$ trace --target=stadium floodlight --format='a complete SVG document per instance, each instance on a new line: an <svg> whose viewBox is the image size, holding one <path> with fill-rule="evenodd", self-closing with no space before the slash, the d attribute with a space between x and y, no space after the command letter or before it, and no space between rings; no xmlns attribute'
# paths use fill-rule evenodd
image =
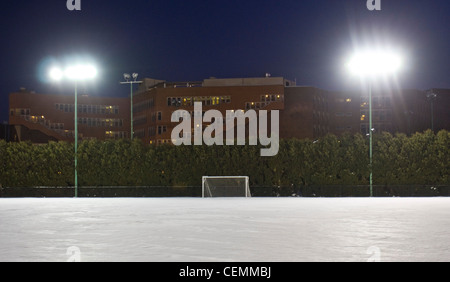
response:
<svg viewBox="0 0 450 282"><path fill-rule="evenodd" d="M66 79L76 81L81 81L91 79L97 76L97 70L95 66L90 64L83 65L79 64L77 65L69 66L64 69L57 67L52 67L49 71L49 77L55 81L59 81L65 78Z"/></svg>
<svg viewBox="0 0 450 282"><path fill-rule="evenodd" d="M97 74L97 69L92 65L87 64L89 65L79 65L71 66L65 69L65 75L68 79L77 81L89 79L94 78Z"/></svg>
<svg viewBox="0 0 450 282"><path fill-rule="evenodd" d="M134 133L133 126L133 84L139 84L143 82L141 81L137 81L138 75L138 73L133 73L132 75L132 79L133 77L134 81L130 81L131 76L127 73L124 73L123 76L126 81L124 82L120 82L120 84L130 84L130 95L131 113L131 126L130 131L131 139L132 141Z"/></svg>
<svg viewBox="0 0 450 282"><path fill-rule="evenodd" d="M356 52L350 59L347 64L347 67L350 73L368 79L369 91L368 95L369 105L369 168L370 174L369 178L370 194L371 198L373 195L373 145L372 147L373 133L374 129L372 125L372 88L371 90L372 79L379 76L390 75L396 73L401 68L403 61L402 57L397 53L391 50L376 49L374 50L367 50Z"/></svg>
<svg viewBox="0 0 450 282"><path fill-rule="evenodd" d="M52 68L51 68L49 72L49 76L52 80L57 81L61 80L63 78L64 74L64 73L60 68L54 67Z"/></svg>
<svg viewBox="0 0 450 282"><path fill-rule="evenodd" d="M57 67L52 67L49 71L49 76L51 80L58 81L65 79L70 80L75 82L75 89L74 93L75 97L74 110L75 115L74 120L75 158L75 163L74 161L75 171L75 177L74 181L75 191L75 197L78 197L78 186L77 163L77 158L78 136L78 118L77 87L77 82L95 78L97 75L97 69L94 65L90 64L77 64L68 66L64 69Z"/></svg>
<svg viewBox="0 0 450 282"><path fill-rule="evenodd" d="M388 51L380 50L369 50L367 51L362 51L355 53L349 61L347 66L350 72L353 74L366 77L382 75L392 74L396 72L401 68L402 64L402 57L393 51L387 50Z"/></svg>

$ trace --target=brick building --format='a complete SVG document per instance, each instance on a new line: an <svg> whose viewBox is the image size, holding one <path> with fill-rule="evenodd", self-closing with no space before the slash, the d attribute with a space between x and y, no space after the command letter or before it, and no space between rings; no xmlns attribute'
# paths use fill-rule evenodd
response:
<svg viewBox="0 0 450 282"><path fill-rule="evenodd" d="M298 86L293 82L283 78L266 76L257 78L206 79L202 81L170 82L148 78L144 79L133 99L133 117L134 137L142 140L147 144L172 143L171 136L172 129L179 123L171 122L172 113L180 109L186 110L190 115L194 116L194 102L202 102L202 114L211 109L219 110L224 117L227 110L279 110L280 117L279 130L280 138L302 138L317 139L329 133L339 135L345 132L367 134L369 129L369 111L367 94L363 92L338 92L325 90L314 87ZM428 91L408 90L374 89L372 93L372 104L373 126L376 132L387 131L393 133L399 132L410 134L423 131L433 126L435 131L443 129L450 130L450 89L432 89ZM23 91L10 94L10 126L14 131L12 140L31 140L37 144L51 140L73 140L74 122L74 95L44 95ZM101 140L112 138L130 138L130 98L91 97L80 94L78 101L78 118L80 139L94 138ZM192 133L197 125L192 124Z"/></svg>
<svg viewBox="0 0 450 282"><path fill-rule="evenodd" d="M21 89L21 91L10 94L9 107L9 122L12 132L11 141L20 141L29 140L35 143L45 143L49 141L73 141L74 137L74 95L56 95L38 94ZM95 97L86 95L79 95L77 103L78 105L78 128L80 141L92 138L102 140L112 138L124 138L129 137L130 127L130 98Z"/></svg>
<svg viewBox="0 0 450 282"><path fill-rule="evenodd" d="M216 79L212 78L199 82L168 82L150 79L145 79L134 99L134 132L135 136L151 144L171 143L171 132L177 123L171 122L172 113L179 109L185 110L194 116L194 102L202 102L202 114L211 109L219 110L224 117L227 110L280 110L284 110L284 94L286 87L294 83L283 78L266 77L261 78ZM192 129L198 125L192 124Z"/></svg>

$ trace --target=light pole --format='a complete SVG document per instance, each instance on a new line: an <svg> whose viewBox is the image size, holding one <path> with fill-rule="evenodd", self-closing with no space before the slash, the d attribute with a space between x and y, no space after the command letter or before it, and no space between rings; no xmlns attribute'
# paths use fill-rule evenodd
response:
<svg viewBox="0 0 450 282"><path fill-rule="evenodd" d="M370 193L371 198L373 195L373 133L374 129L372 123L372 84L375 78L377 77L395 73L399 70L402 64L402 60L399 55L391 51L378 49L379 50L368 50L356 53L350 60L347 66L350 72L355 75L359 76L364 79L367 79L368 88L369 110L369 181Z"/></svg>
<svg viewBox="0 0 450 282"><path fill-rule="evenodd" d="M125 80L127 81L123 82L120 82L120 84L130 84L130 95L131 113L131 126L130 130L131 134L131 140L133 140L134 131L133 128L133 84L139 84L143 82L141 81L137 81L138 73L133 73L131 77L130 74L126 73L123 74ZM132 76L133 80L131 82L130 79Z"/></svg>
<svg viewBox="0 0 450 282"><path fill-rule="evenodd" d="M74 179L75 191L74 198L78 197L78 183L77 164L78 130L78 118L77 85L78 82L94 78L97 74L97 69L93 65L85 64L78 64L76 65L67 67L64 70L59 68L55 67L50 70L49 75L52 80L59 81L64 78L69 80L74 81L74 89L75 87L74 96L74 133L75 145L74 168Z"/></svg>
<svg viewBox="0 0 450 282"><path fill-rule="evenodd" d="M369 107L369 170L370 174L369 177L370 197L374 196L373 195L373 134L372 115L372 84L370 80L369 80L368 84L369 90L368 89Z"/></svg>
<svg viewBox="0 0 450 282"><path fill-rule="evenodd" d="M436 94L431 90L427 92L426 96L429 101L430 101L431 111L431 128L434 133L434 106L433 108L434 101L437 97L437 94Z"/></svg>

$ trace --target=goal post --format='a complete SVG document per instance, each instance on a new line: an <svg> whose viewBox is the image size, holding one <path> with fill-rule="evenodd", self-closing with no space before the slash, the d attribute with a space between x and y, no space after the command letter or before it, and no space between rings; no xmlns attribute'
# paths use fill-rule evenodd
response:
<svg viewBox="0 0 450 282"><path fill-rule="evenodd" d="M249 176L202 176L202 198L209 197L251 197L249 186Z"/></svg>

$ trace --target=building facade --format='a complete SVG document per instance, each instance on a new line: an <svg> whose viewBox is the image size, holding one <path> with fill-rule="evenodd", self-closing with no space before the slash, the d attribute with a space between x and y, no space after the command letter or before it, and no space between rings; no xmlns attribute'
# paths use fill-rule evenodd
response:
<svg viewBox="0 0 450 282"><path fill-rule="evenodd" d="M149 144L155 144L172 143L171 136L172 129L178 124L171 121L172 114L176 111L181 109L187 111L191 116L202 115L207 111L212 109L220 111L224 117L227 110L237 111L242 110L284 110L284 92L286 87L294 83L281 77L266 77L261 78L218 79L212 78L199 82L169 82L154 80L145 80L138 92L133 98L134 104L134 135ZM202 113L195 113L194 108L194 102L200 102L202 106ZM191 137L195 128L201 125L192 123Z"/></svg>
<svg viewBox="0 0 450 282"><path fill-rule="evenodd" d="M157 144L172 143L171 133L184 116L177 116L177 110L184 110L191 117L191 139L198 124L194 124L194 115L202 115L210 109L218 110L225 118L227 111L268 110L270 119L270 111L279 110L279 137L283 139L294 138L315 140L328 134L340 135L346 132L368 134L369 130L369 104L367 92L340 92L323 90L315 87L297 86L294 82L281 77L266 76L257 78L237 78L223 79L211 78L201 81L175 82L146 78L133 97L133 136L142 140L147 144ZM432 128L436 131L443 129L450 130L450 89L432 89L427 91L380 89L375 88L372 93L372 122L375 133L384 132L412 134ZM74 97L70 95L48 95L36 94L24 90L10 94L10 127L14 132L8 136L14 141L30 140L36 143L61 140L70 141L74 139ZM91 97L81 94L78 99L78 119L80 139L92 139L130 138L130 98ZM202 109L198 114L193 105L197 102L201 103ZM209 124L202 121L202 129ZM172 122L172 116L175 112L174 118L179 122Z"/></svg>
<svg viewBox="0 0 450 282"><path fill-rule="evenodd" d="M20 141L29 140L34 143L46 143L49 141L68 141L70 142L74 140L74 112L75 108L73 95L56 95L38 94L21 89L21 91L10 94L9 109L9 124L13 131L11 141ZM77 103L78 107L78 126L79 140L94 139L102 140L116 138L128 138L130 135L130 98L95 97L84 95L79 95Z"/></svg>

